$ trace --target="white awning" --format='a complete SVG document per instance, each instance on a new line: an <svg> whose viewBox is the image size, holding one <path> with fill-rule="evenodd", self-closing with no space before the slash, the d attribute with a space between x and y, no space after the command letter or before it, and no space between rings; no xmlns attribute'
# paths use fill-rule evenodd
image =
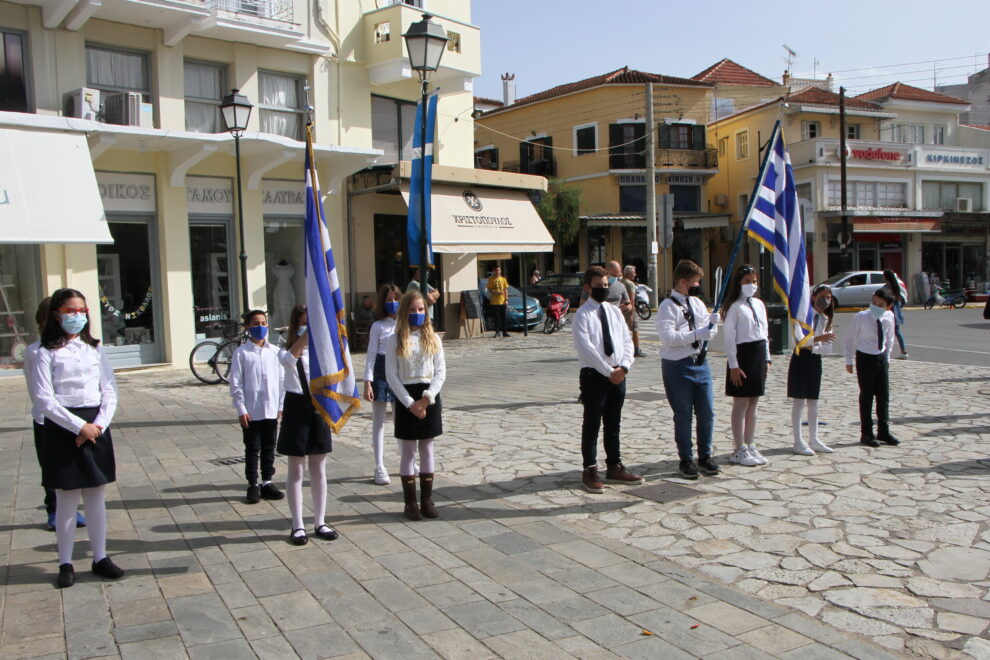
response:
<svg viewBox="0 0 990 660"><path fill-rule="evenodd" d="M526 193L520 190L433 184L431 200L432 204L431 231L434 252L440 253L498 253L549 252L553 250L554 242ZM409 184L405 181L400 190L408 206L409 200Z"/></svg>
<svg viewBox="0 0 990 660"><path fill-rule="evenodd" d="M113 243L102 205L87 140L85 135L23 130L0 129L0 243Z"/></svg>

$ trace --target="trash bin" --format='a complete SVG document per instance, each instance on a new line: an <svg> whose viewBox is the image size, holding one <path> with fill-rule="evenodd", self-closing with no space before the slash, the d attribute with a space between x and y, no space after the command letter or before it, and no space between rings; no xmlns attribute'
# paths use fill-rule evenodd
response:
<svg viewBox="0 0 990 660"><path fill-rule="evenodd" d="M770 349L771 354L782 354L786 352L788 348L790 331L789 316L786 305L780 304L772 304L766 306L769 326L768 330Z"/></svg>

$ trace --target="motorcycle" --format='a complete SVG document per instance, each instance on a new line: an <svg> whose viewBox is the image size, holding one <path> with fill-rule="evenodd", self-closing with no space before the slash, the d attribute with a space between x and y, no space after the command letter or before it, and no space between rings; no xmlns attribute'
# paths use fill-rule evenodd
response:
<svg viewBox="0 0 990 660"><path fill-rule="evenodd" d="M543 329L544 334L551 334L555 331L563 328L566 323L568 311L570 307L570 303L569 299L559 294L554 293L550 295L546 309L546 314Z"/></svg>
<svg viewBox="0 0 990 660"><path fill-rule="evenodd" d="M966 306L967 300L964 289L951 290L947 289L934 289L931 297L925 302L924 307L926 310L933 309L936 305L953 308L962 308Z"/></svg>
<svg viewBox="0 0 990 660"><path fill-rule="evenodd" d="M648 320L652 313L649 301L649 294L653 290L644 284L637 284L634 303L636 312L640 319L644 320Z"/></svg>

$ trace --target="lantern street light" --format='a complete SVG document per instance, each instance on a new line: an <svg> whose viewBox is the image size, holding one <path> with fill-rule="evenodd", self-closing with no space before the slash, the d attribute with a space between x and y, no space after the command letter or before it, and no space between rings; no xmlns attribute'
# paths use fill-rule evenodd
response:
<svg viewBox="0 0 990 660"><path fill-rule="evenodd" d="M438 70L446 45L449 40L442 26L433 22L430 14L422 14L422 20L410 25L409 29L402 35L405 41L411 68L418 73L421 83L421 100L420 145L426 146L426 116L429 74ZM428 257L427 228L429 220L426 216L426 177L424 171L420 201L420 216L421 220L420 235L420 289L425 301L428 301Z"/></svg>
<svg viewBox="0 0 990 660"><path fill-rule="evenodd" d="M233 135L235 142L236 177L240 250L239 258L240 262L242 314L249 311L249 304L247 280L247 256L244 231L244 218L242 196L241 171L241 160L239 142L243 133L247 128L253 106L248 99L235 88L231 93L223 98L220 105L221 115L226 131Z"/></svg>

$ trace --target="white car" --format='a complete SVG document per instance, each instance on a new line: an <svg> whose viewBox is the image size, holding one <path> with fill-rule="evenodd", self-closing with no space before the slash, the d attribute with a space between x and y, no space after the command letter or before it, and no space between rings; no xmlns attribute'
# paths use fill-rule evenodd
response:
<svg viewBox="0 0 990 660"><path fill-rule="evenodd" d="M887 284L881 271L852 271L836 274L822 283L830 286L837 307L867 307L876 291ZM904 300L908 300L906 286L899 276L898 280Z"/></svg>

